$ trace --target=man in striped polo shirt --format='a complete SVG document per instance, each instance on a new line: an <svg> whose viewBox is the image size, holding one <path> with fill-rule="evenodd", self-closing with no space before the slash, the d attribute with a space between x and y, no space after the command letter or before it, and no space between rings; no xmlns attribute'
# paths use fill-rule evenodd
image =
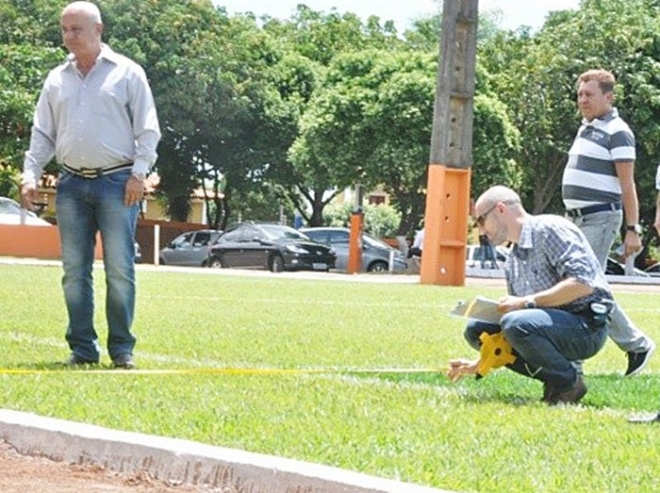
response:
<svg viewBox="0 0 660 493"><path fill-rule="evenodd" d="M604 269L613 243L620 229L625 214L626 231L624 241L625 257L636 254L641 248L641 228L638 222L638 200L634 178L635 144L634 134L613 105L615 78L612 73L600 69L586 71L578 78L578 107L584 119L569 153L568 162L563 175L562 194L568 217L582 230ZM637 375L646 365L656 345L649 337L642 333L618 306L613 311L609 334L612 339L628 356L628 366L624 376Z"/></svg>

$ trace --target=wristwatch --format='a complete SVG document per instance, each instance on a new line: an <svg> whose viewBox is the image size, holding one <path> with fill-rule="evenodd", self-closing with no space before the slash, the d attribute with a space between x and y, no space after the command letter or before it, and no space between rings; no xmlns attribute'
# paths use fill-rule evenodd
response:
<svg viewBox="0 0 660 493"><path fill-rule="evenodd" d="M537 306L536 302L532 299L527 299L529 300L525 301L524 306L525 309L532 309L537 307Z"/></svg>
<svg viewBox="0 0 660 493"><path fill-rule="evenodd" d="M640 224L636 224L632 225L627 225L626 227L626 231L632 231L639 235L643 234L642 233L642 228Z"/></svg>

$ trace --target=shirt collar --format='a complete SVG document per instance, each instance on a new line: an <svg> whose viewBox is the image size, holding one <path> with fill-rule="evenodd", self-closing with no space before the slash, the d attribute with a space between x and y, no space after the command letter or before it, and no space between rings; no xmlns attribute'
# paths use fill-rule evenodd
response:
<svg viewBox="0 0 660 493"><path fill-rule="evenodd" d="M102 60L107 60L112 63L117 64L118 57L117 53L112 50L109 46L102 42L101 46L101 50L97 58L97 63ZM68 66L73 66L75 61L75 56L73 53L69 53L66 58L65 64Z"/></svg>
<svg viewBox="0 0 660 493"><path fill-rule="evenodd" d="M593 124L597 120L604 122L608 122L618 117L618 108L612 107L611 109L601 116L596 118L590 121L583 117L582 123L585 125Z"/></svg>
<svg viewBox="0 0 660 493"><path fill-rule="evenodd" d="M533 229L533 216L528 216L523 222L519 238L517 244L516 243L517 248L522 249L528 250L533 248L533 237L532 233Z"/></svg>

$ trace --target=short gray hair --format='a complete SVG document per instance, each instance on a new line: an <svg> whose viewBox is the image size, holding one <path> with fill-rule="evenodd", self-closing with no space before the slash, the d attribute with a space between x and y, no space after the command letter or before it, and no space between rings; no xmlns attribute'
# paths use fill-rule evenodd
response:
<svg viewBox="0 0 660 493"><path fill-rule="evenodd" d="M68 11L76 11L84 13L88 17L90 21L96 24L101 24L102 22L101 13L98 7L94 3L87 1L74 1L65 7L62 12L63 14Z"/></svg>

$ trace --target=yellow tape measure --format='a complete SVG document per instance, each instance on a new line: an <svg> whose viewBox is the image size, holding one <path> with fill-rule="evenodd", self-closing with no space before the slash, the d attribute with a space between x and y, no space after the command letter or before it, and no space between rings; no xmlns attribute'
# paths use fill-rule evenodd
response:
<svg viewBox="0 0 660 493"><path fill-rule="evenodd" d="M82 374L93 375L168 375L201 374L240 375L309 374L340 374L365 373L376 374L399 373L445 373L447 368L394 368L372 369L323 369L319 368L311 369L256 368L197 368L175 369L108 369L88 367L86 368L36 369L14 368L0 369L0 375L30 375L53 374L63 374L78 375Z"/></svg>

